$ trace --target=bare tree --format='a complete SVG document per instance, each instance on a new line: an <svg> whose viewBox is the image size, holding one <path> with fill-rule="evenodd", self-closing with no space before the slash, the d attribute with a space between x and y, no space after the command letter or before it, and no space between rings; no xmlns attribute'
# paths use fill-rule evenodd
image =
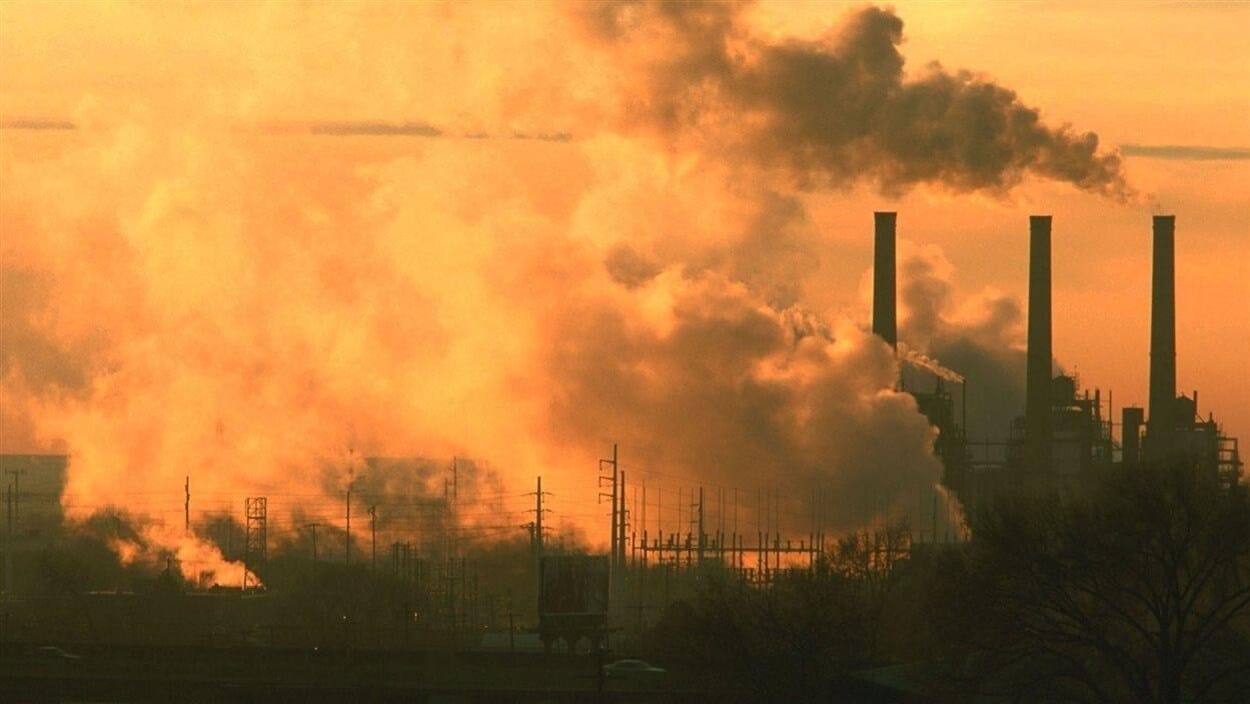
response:
<svg viewBox="0 0 1250 704"><path fill-rule="evenodd" d="M1250 508L1245 485L1226 486L1213 474L1187 464L1174 466L1117 468L1100 477L1080 497L1017 497L978 513L971 556L975 587L983 590L985 610L975 615L982 688L1005 691L1021 701L1178 702L1232 701L1250 677Z"/></svg>

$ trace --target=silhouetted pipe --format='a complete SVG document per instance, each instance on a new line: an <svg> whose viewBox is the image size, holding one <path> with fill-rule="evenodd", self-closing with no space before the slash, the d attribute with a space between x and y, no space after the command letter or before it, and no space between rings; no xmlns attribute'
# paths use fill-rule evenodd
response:
<svg viewBox="0 0 1250 704"><path fill-rule="evenodd" d="M1141 430L1144 420L1144 409L1137 407L1123 407L1122 412L1122 462L1126 464L1137 464L1140 460L1140 446Z"/></svg>
<svg viewBox="0 0 1250 704"><path fill-rule="evenodd" d="M1051 422L1052 388L1051 380L1052 356L1051 269L1051 216L1030 216L1030 240L1026 398L1026 455L1030 470L1050 471L1051 466L1052 427Z"/></svg>
<svg viewBox="0 0 1250 704"><path fill-rule="evenodd" d="M873 332L893 347L897 347L896 302L896 212L874 212L875 231L873 293Z"/></svg>
<svg viewBox="0 0 1250 704"><path fill-rule="evenodd" d="M1175 279L1175 217L1170 215L1153 216L1153 259L1149 396L1149 414L1146 451L1148 458L1164 458L1171 452L1176 421L1174 410L1176 402Z"/></svg>

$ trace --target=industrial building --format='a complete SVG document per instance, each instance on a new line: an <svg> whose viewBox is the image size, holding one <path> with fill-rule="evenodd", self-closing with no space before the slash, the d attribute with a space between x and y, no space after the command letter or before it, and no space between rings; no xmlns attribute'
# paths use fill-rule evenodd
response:
<svg viewBox="0 0 1250 704"><path fill-rule="evenodd" d="M1153 216L1153 253L1149 409L1129 406L1121 409L1121 422L1113 422L1111 395L1080 389L1075 375L1052 375L1051 235L1052 217L1036 214L1029 219L1029 272L1027 331L1026 402L1023 416L1012 419L1004 442L970 443L965 436L966 423L956 422L953 399L939 375L931 392L909 389L921 411L940 432L934 450L945 466L944 482L957 493L968 512L980 501L1007 491L1039 491L1074 492L1100 468L1118 464L1132 465L1144 462L1191 462L1218 474L1227 484L1239 481L1242 464L1237 439L1226 435L1210 413L1205 420L1199 414L1196 391L1190 396L1176 394L1175 216ZM897 350L898 346L896 300L896 212L879 212L875 214L873 309L872 331Z"/></svg>

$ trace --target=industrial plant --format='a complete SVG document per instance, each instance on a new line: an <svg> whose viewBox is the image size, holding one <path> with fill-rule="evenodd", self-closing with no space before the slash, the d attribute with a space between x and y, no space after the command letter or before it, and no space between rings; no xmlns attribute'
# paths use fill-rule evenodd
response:
<svg viewBox="0 0 1250 704"><path fill-rule="evenodd" d="M977 502L990 494L1007 491L1079 492L1082 482L1112 464L1163 463L1181 458L1195 462L1230 485L1239 481L1242 467L1237 438L1226 436L1210 411L1204 420L1199 412L1196 391L1190 396L1176 394L1175 216L1153 216L1153 256L1149 382L1149 409L1127 405L1120 409L1120 423L1113 421L1112 394L1079 389L1076 376L1065 374L1053 375L1051 277L1051 215L1036 215L1029 218L1029 259L1026 402L1023 416L1012 419L1005 441L972 443L965 437L963 425L956 422L952 396L940 376L932 392L912 391L920 408L940 432L935 448L945 467L944 483L959 494L964 511L974 510ZM895 284L895 212L878 212L876 217L872 331L892 346L897 346Z"/></svg>
<svg viewBox="0 0 1250 704"><path fill-rule="evenodd" d="M1238 443L1192 395L1176 393L1175 217L1154 216L1148 407L1112 407L1112 393L1081 388L1075 375L1053 372L1051 284L1052 218L1042 215L1029 217L1026 399L1021 417L1004 419L1001 438L974 441L967 436L967 386L977 379L901 352L897 311L896 212L877 212L875 222L871 332L896 351L899 382L937 433L932 450L942 467L941 490L912 503L918 508L851 531L833 533L817 489L801 503L772 490L714 486L665 486L654 474L633 477L615 445L586 481L596 487L602 535L557 534L551 527L551 495L538 476L534 492L503 496L470 461L365 457L361 476L422 477L396 493L387 481L346 487L340 504L319 513L287 496L210 497L223 507L208 524L192 525L195 477L188 476L181 495L170 493L168 524L185 520L184 531L216 545L235 572L185 569L191 554L167 554L163 567L122 562L113 554L138 539L133 525L152 518L103 509L78 526L66 525L60 499L70 458L62 455L2 455L6 501L0 642L30 670L0 672L4 683L28 694L46 686L140 688L151 684L140 673L121 683L85 666L66 675L65 663L41 661L33 647L55 642L66 660L163 647L190 649L170 681L193 676L194 661L213 651L241 673L240 686L262 686L263 674L243 662L257 649L270 653L276 670L303 668L303 651L319 663L330 652L356 653L386 667L395 696L455 690L467 701L591 701L577 691L614 692L615 701L687 701L707 695L715 686L693 674L656 682L603 683L603 658L644 651L656 631L672 620L675 606L699 597L715 582L758 595L793 588L794 581L837 572L866 577L960 553L977 542L978 513L1010 497L1057 497L1059 501L1082 501L1110 470L1179 463L1191 465L1232 492L1243 482ZM568 692L520 673L524 667L510 660L502 677L459 690L464 663L434 675L429 654L530 654L553 662L559 677L577 681ZM867 677L862 701L897 701L894 690ZM369 693L383 691L372 671L351 669ZM596 661L591 682L576 679L586 658ZM291 516L277 515L275 502L291 507ZM583 487L551 487L557 494Z"/></svg>

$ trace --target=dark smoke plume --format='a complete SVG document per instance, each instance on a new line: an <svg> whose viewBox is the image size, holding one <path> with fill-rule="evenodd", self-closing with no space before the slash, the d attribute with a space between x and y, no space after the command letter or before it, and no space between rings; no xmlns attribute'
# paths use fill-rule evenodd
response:
<svg viewBox="0 0 1250 704"><path fill-rule="evenodd" d="M656 132L676 148L698 148L710 153L723 153L761 167L785 169L802 186L845 186L862 179L874 181L884 193L897 194L919 184L933 184L955 191L1003 194L1029 174L1070 183L1080 189L1124 201L1131 196L1118 153L1099 153L1097 134L1043 124L1038 110L1023 104L1015 93L974 72L947 70L935 63L913 78L905 78L902 53L903 21L891 11L870 6L852 13L844 24L816 40L773 43L754 35L743 19L742 3L618 3L590 5L582 22L595 39L619 50L634 73L630 96L621 107L627 126Z"/></svg>

